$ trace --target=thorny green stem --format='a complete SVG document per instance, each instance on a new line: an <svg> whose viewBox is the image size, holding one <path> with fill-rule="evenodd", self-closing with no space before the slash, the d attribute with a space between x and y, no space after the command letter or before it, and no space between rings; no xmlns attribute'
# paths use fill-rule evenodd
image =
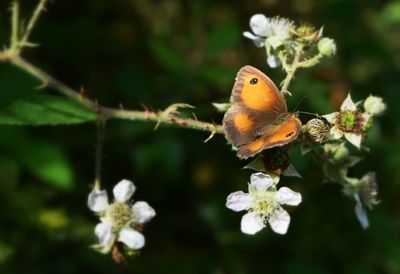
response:
<svg viewBox="0 0 400 274"><path fill-rule="evenodd" d="M104 122L108 119L125 119L135 121L153 121L157 123L157 126L162 123L176 125L181 127L190 128L198 130L207 131L211 133L210 137L206 141L216 134L225 134L221 125L199 121L196 119L189 119L178 116L177 108L185 105L180 103L172 110L166 109L165 111L153 112L147 110L143 111L132 111L121 109L116 109L104 107L97 103L97 101L93 101L83 95L83 90L80 92L68 86L27 61L20 56L20 52L25 46L29 45L29 37L39 18L41 13L45 10L45 6L48 0L40 0L34 11L26 29L21 39L19 41L19 5L17 0L15 0L11 6L12 16L12 31L10 48L0 52L0 62L8 62L36 78L43 83L44 86L53 88L68 97L80 103L90 110L97 113L99 121Z"/></svg>
<svg viewBox="0 0 400 274"><path fill-rule="evenodd" d="M48 0L40 0L40 1L36 7L32 16L31 19L30 19L25 32L21 39L18 43L18 49L16 50L20 51L24 46L28 45L29 41L29 37L39 18L41 13L45 10L45 5L47 1Z"/></svg>

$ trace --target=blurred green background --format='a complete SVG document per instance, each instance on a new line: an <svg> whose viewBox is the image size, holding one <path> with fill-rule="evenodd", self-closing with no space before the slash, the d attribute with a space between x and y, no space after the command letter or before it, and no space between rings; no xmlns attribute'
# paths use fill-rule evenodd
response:
<svg viewBox="0 0 400 274"><path fill-rule="evenodd" d="M242 37L252 14L279 15L325 27L325 34L335 39L338 45L337 56L311 69L300 71L290 89L294 96L288 100L290 110L302 96L308 96L299 109L323 114L335 111L350 89L355 100L366 98L370 93L382 96L388 105L388 111L378 120L368 137L366 159L349 172L351 176L360 177L369 170L377 170L381 203L369 214L371 226L366 232L362 230L354 215L354 201L343 196L339 185L322 184L323 176L318 164L309 156L300 157L298 150L292 152L292 161L305 179L285 178L280 182L303 194L303 204L291 211L292 221L287 236L279 236L267 229L254 236L243 235L239 229L241 215L224 208L226 196L233 191L246 189L250 171L240 169L246 163L237 159L221 135L204 144L206 133L162 125L157 131L153 131L154 124L113 120L107 125L103 172L103 187L109 190L122 178L132 179L138 188L134 198L148 201L157 211L158 215L145 229L147 243L140 256L130 264L116 265L110 257L95 253L88 246L96 241L93 230L97 220L85 205L93 179L94 169L95 125L0 127L0 273L225 273L278 273L319 274L342 273L362 274L383 273L400 273L400 145L399 141L400 91L400 1L332 0L297 0L223 1L133 0L119 1L101 0L79 1L53 0L32 37L41 47L23 52L26 58L73 87L84 86L87 95L108 106L140 109L142 103L154 110L161 109L174 102L184 102L197 106L196 113L200 120L220 122L223 116L212 108L210 102L224 102L228 100L236 73L241 66L249 64L260 68L278 83L284 78L283 71L267 68L264 50L255 48L251 41ZM43 92L35 89L40 83L9 65L0 64L0 107L4 108L21 99ZM0 43L5 46L9 38L9 0L0 2ZM25 19L31 13L36 1L21 1Z"/></svg>

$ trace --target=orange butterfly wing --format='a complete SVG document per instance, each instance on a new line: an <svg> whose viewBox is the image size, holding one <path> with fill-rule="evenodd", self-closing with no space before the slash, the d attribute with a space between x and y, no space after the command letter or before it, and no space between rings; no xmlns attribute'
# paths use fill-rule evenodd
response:
<svg viewBox="0 0 400 274"><path fill-rule="evenodd" d="M239 149L238 156L241 158L246 158L252 156L266 148L286 144L296 138L300 131L301 123L299 119L288 113L286 103L282 95L274 84L264 73L253 67L249 66L245 66L238 72L232 92L231 101L232 105L225 115L223 122L226 137L229 142ZM285 137L289 132L294 132L291 136Z"/></svg>
<svg viewBox="0 0 400 274"><path fill-rule="evenodd" d="M284 145L296 139L301 131L301 121L296 117L292 114L285 122L269 132L264 135L245 145L239 146L237 156L241 158L246 158L250 157L267 148ZM272 129L271 127L268 129Z"/></svg>

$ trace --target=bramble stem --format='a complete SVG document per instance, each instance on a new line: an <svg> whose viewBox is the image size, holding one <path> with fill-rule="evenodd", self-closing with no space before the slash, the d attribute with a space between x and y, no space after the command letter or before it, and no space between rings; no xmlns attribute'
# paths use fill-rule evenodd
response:
<svg viewBox="0 0 400 274"><path fill-rule="evenodd" d="M286 93L284 92L288 92L288 88L293 78L296 71L300 66L299 67L299 63L303 48L304 47L301 44L297 47L292 63L287 67L286 72L287 74L285 78L282 82L281 87L281 92Z"/></svg>
<svg viewBox="0 0 400 274"><path fill-rule="evenodd" d="M189 107L185 104L175 104L163 111L153 112L147 110L143 111L138 111L119 109L107 108L88 98L84 94L68 86L27 61L20 56L20 52L23 47L29 45L29 37L37 22L40 15L45 9L46 0L40 0L34 11L26 29L20 41L19 38L19 21L19 6L17 0L15 0L11 6L12 14L12 31L10 48L0 52L0 62L8 62L42 82L44 86L53 88L62 94L80 103L88 109L98 114L98 118L101 123L105 123L107 119L124 119L134 121L152 121L157 123L157 126L162 123L176 125L182 127L211 132L211 134L207 141L216 134L224 134L223 126L200 121L193 119L185 118L179 115L178 108Z"/></svg>
<svg viewBox="0 0 400 274"><path fill-rule="evenodd" d="M158 123L171 124L186 128L189 128L203 131L207 131L213 134L224 134L224 131L221 125L199 121L195 119L184 118L175 114L161 111L157 112L147 111L149 110L140 111L117 109L104 107L86 97L82 94L56 79L27 61L20 56L6 51L1 53L0 54L0 61L9 61L10 63L41 81L45 86L53 88L66 96L80 103L90 110L97 113L103 119L123 119L135 121L152 121Z"/></svg>
<svg viewBox="0 0 400 274"><path fill-rule="evenodd" d="M48 0L40 0L40 1L36 7L29 22L22 38L18 43L18 51L19 51L25 46L29 44L29 40L28 42L29 37L39 18L41 13L44 11L45 11L45 5L47 1Z"/></svg>
<svg viewBox="0 0 400 274"><path fill-rule="evenodd" d="M19 32L19 27L18 29L19 23L19 2L17 1L13 1L11 7L11 14L12 12L11 21L11 36L10 47L11 51L13 51L17 50L18 46Z"/></svg>

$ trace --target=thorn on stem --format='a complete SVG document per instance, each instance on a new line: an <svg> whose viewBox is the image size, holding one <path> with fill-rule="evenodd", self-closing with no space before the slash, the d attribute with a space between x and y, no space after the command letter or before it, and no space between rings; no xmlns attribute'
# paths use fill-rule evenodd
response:
<svg viewBox="0 0 400 274"><path fill-rule="evenodd" d="M214 137L216 133L216 130L213 130L207 139L202 142L206 143Z"/></svg>

